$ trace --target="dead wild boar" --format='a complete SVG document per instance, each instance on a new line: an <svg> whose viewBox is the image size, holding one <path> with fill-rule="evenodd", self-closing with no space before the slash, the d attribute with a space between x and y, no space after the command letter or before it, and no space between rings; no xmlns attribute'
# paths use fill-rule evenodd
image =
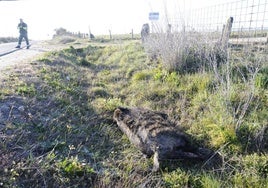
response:
<svg viewBox="0 0 268 188"><path fill-rule="evenodd" d="M205 160L211 157L215 153L208 149L198 147L193 144L185 133L184 133L177 127L168 120L168 116L164 113L156 112L140 108L128 108L118 107L114 112L113 118L117 123L122 132L126 134L132 144L133 144L144 154L148 157L154 156L153 157L154 162L153 171L159 170L159 161L163 160L174 159L186 159Z"/></svg>

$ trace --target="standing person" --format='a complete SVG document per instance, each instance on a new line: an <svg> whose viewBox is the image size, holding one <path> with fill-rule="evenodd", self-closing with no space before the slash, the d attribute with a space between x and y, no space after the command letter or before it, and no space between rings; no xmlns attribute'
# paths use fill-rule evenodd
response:
<svg viewBox="0 0 268 188"><path fill-rule="evenodd" d="M150 28L148 23L144 24L143 24L141 32L141 35L142 43L146 42L147 38L148 39L150 32Z"/></svg>
<svg viewBox="0 0 268 188"><path fill-rule="evenodd" d="M30 47L28 38L27 25L23 20L24 19L20 19L20 23L18 24L19 34L20 32L18 44L16 47L16 48L20 48L23 37L25 40L27 45L27 49L29 49L29 47Z"/></svg>

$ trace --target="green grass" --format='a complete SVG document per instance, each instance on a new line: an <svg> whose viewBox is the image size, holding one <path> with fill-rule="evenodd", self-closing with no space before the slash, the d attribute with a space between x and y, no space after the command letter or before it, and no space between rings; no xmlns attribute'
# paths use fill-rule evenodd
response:
<svg viewBox="0 0 268 188"><path fill-rule="evenodd" d="M225 98L221 92L223 87L216 79L212 72L199 72L188 74L167 71L162 67L161 60L150 61L139 41L125 40L105 43L101 41L94 41L84 48L76 48L69 46L60 51L48 53L31 64L31 72L30 77L18 72L6 75L0 87L0 104L10 104L13 110L9 109L8 116L0 125L0 147L1 151L0 160L0 184L4 187L205 187L267 187L268 158L267 154L268 138L267 124L268 114L268 98L265 77L267 76L265 71L260 72L261 76L256 84L258 89L254 91L254 101L249 105L238 130L237 125L237 119L247 96L245 83L235 80L229 98ZM172 120L176 122L200 144L220 152L224 160L223 164L216 169L207 169L202 167L203 163L191 164L180 161L168 162L159 173L151 173L153 159L146 159L128 140L121 132L112 119L113 111L118 106L135 106L149 108L167 113Z"/></svg>

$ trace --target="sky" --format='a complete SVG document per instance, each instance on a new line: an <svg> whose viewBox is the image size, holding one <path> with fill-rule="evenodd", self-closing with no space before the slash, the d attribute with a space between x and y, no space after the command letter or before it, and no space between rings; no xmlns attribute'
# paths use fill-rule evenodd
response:
<svg viewBox="0 0 268 188"><path fill-rule="evenodd" d="M168 9L168 12L183 12L187 7L204 6L208 5L214 2L227 1L221 0L216 1L214 0L134 0L29 0L7 1L0 1L0 37L4 37L9 36L14 37L18 37L18 33L17 26L21 17L28 25L28 34L30 39L39 40L52 38L53 35L56 28L64 28L72 32L88 33L90 29L93 34L96 35L109 34L109 29L114 34L123 34L130 33L133 28L134 33L139 33L143 24L149 22L149 12L159 12L162 17L165 9Z"/></svg>

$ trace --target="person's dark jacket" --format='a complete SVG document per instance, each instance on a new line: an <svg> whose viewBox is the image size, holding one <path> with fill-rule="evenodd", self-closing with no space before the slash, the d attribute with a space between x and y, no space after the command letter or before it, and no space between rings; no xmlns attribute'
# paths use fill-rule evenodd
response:
<svg viewBox="0 0 268 188"><path fill-rule="evenodd" d="M21 23L20 24L19 22L18 27L20 34L27 34L27 24L23 22Z"/></svg>

